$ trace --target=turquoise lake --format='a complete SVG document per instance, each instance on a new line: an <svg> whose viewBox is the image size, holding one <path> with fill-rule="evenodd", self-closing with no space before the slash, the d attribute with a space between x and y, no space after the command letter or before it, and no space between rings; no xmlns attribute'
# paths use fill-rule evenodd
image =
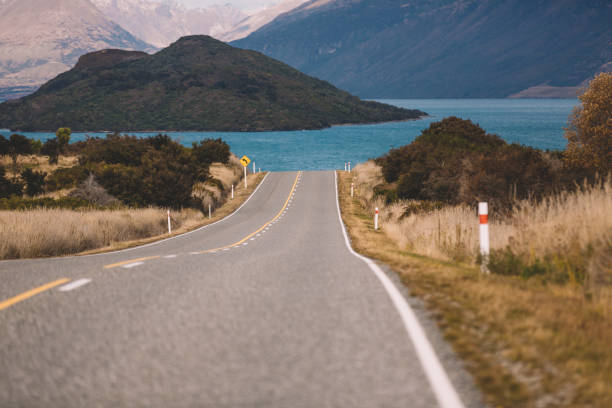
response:
<svg viewBox="0 0 612 408"><path fill-rule="evenodd" d="M230 145L232 152L239 156L247 155L263 170L277 171L300 170L323 170L343 168L345 160L357 163L380 156L389 150L409 143L432 123L450 115L472 120L488 132L497 134L507 141L523 144L543 149L564 149L566 144L563 128L573 107L579 104L578 99L412 99L408 100L379 100L386 103L408 108L419 109L428 113L429 117L416 121L387 123L372 125L338 126L322 130L277 132L169 132L170 136L186 145L207 138L222 138ZM25 132L26 136L44 141L55 136L51 133ZM71 141L82 140L87 136L105 136L101 133L73 133ZM126 131L126 133L148 136L156 133L138 133ZM5 136L11 133L2 131Z"/></svg>

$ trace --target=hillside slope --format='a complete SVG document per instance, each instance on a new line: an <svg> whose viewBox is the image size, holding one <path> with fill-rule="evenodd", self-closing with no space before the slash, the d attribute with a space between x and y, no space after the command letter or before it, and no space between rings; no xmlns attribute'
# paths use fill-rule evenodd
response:
<svg viewBox="0 0 612 408"><path fill-rule="evenodd" d="M74 66L79 56L85 53L106 48L118 48L134 50L153 50L151 46L136 38L116 24L110 21L87 0L12 0L1 5L0 20L0 97L31 92L43 83Z"/></svg>
<svg viewBox="0 0 612 408"><path fill-rule="evenodd" d="M16 130L53 130L63 126L82 131L105 130L129 131L150 130L194 130L249 131L305 129L321 128L344 123L365 123L413 119L422 116L423 112L398 108L374 102L365 102L320 80L308 76L282 63L256 52L238 49L207 36L184 37L169 47L153 55L137 52L109 50L88 54L80 58L75 68L48 82L32 95L0 104L0 127Z"/></svg>
<svg viewBox="0 0 612 408"><path fill-rule="evenodd" d="M454 97L505 97L534 86L573 87L591 77L612 59L612 3L605 0L542 0L534 1L512 0L449 0L427 1L383 0L312 0L268 24L245 39L234 42L234 46L257 50L282 61L308 74L328 81L361 97L377 98Z"/></svg>

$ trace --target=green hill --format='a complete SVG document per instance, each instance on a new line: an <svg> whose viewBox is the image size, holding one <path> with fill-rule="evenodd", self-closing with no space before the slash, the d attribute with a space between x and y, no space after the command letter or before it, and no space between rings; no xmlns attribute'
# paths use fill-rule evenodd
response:
<svg viewBox="0 0 612 408"><path fill-rule="evenodd" d="M175 43L153 55L140 52L106 50L83 55L73 69L48 82L32 95L0 104L0 128L27 131L50 131L66 126L78 131L106 130L111 131L181 130L252 131L310 129L323 128L336 124L377 122L412 119L422 116L424 112L402 109L374 102L363 101L323 81L308 76L282 63L257 52L238 49L206 36L183 37Z"/></svg>

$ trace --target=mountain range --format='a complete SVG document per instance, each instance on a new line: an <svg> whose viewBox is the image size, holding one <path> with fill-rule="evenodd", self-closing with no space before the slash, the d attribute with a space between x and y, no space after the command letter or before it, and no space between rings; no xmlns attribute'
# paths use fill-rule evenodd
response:
<svg viewBox="0 0 612 408"><path fill-rule="evenodd" d="M71 68L79 56L91 51L107 48L116 48L152 51L153 47L129 33L117 24L109 20L87 0L9 0L0 7L0 92L6 95L28 93L35 89L42 83Z"/></svg>
<svg viewBox="0 0 612 408"><path fill-rule="evenodd" d="M197 34L208 34L227 40L237 39L247 35L274 19L278 15L304 2L306 0L282 0L277 5L259 10L252 14L247 14L227 4L197 9L188 9L171 0L0 0L0 100L21 96L31 93L43 83L74 66L80 56L88 52L111 48L152 52L167 46L182 36Z"/></svg>
<svg viewBox="0 0 612 408"><path fill-rule="evenodd" d="M231 43L239 47L257 50L282 61L308 74L328 81L361 97L370 98L404 98L540 96L575 97L577 90L597 72L607 70L612 59L612 1L603 0L311 0L278 18L247 37Z"/></svg>
<svg viewBox="0 0 612 408"><path fill-rule="evenodd" d="M110 130L115 131L191 130L204 131L252 131L318 129L336 124L365 123L414 119L424 116L424 112L404 109L375 102L365 102L323 81L308 76L280 62L254 51L238 49L208 36L189 36L152 55L143 52L116 50L105 50L87 54L81 57L75 67L51 80L31 95L0 104L0 128L7 128L17 131L51 131L65 126L78 131Z"/></svg>

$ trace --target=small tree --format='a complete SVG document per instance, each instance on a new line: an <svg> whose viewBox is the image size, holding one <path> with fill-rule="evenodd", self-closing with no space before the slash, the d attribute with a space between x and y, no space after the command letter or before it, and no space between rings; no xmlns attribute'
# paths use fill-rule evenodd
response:
<svg viewBox="0 0 612 408"><path fill-rule="evenodd" d="M70 140L71 134L71 129L69 128L59 128L56 132L56 136L58 143L60 147L60 153L64 153L65 148L68 144Z"/></svg>
<svg viewBox="0 0 612 408"><path fill-rule="evenodd" d="M612 73L601 73L592 80L586 90L579 98L583 104L579 107L575 108L569 120L565 135L568 141L567 149L565 153L565 161L567 166L572 169L583 169L590 173L597 172L601 175L605 175L612 170Z"/></svg>
<svg viewBox="0 0 612 408"><path fill-rule="evenodd" d="M57 164L59 160L60 149L61 149L57 138L53 138L47 140L44 144L41 149L41 153L49 156L49 164Z"/></svg>
<svg viewBox="0 0 612 408"><path fill-rule="evenodd" d="M13 168L14 174L18 174L18 168L17 161L19 155L25 155L33 153L32 146L30 140L26 137L22 135L16 134L12 134L9 139L9 145L8 152L12 159L13 163Z"/></svg>

